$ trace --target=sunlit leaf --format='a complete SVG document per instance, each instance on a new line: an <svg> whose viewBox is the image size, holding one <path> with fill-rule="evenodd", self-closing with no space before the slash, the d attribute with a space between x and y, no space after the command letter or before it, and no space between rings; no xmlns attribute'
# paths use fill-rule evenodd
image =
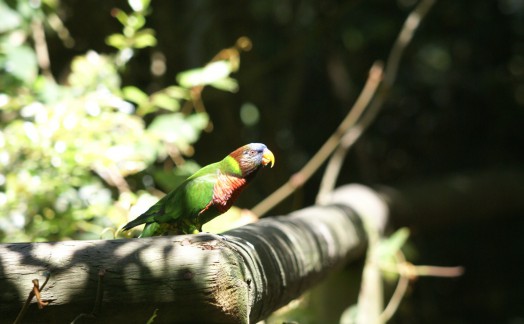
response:
<svg viewBox="0 0 524 324"><path fill-rule="evenodd" d="M187 119L190 124L196 129L198 130L202 130L208 125L209 121L209 116L205 113L198 113L196 114L190 115Z"/></svg>
<svg viewBox="0 0 524 324"><path fill-rule="evenodd" d="M151 0L137 0L135 1L140 1L142 3L142 7L141 11L145 11L145 10L149 9L150 3ZM133 0L129 0L131 1Z"/></svg>
<svg viewBox="0 0 524 324"><path fill-rule="evenodd" d="M135 48L142 48L155 46L157 43L157 41L155 37L153 32L151 30L147 29L148 30L143 30L139 32L135 35L133 39Z"/></svg>
<svg viewBox="0 0 524 324"><path fill-rule="evenodd" d="M58 100L64 92L64 89L56 83L43 76L39 75L36 79L34 83L34 89L37 93L39 98L42 102L47 103L53 102Z"/></svg>
<svg viewBox="0 0 524 324"><path fill-rule="evenodd" d="M177 82L184 87L190 88L196 86L203 85L207 85L216 82L229 76L231 72L231 66L228 61L218 61L207 64L205 67L190 70L182 72L177 75Z"/></svg>
<svg viewBox="0 0 524 324"><path fill-rule="evenodd" d="M11 49L7 54L7 60L5 66L6 70L13 75L18 78L27 83L33 81L36 77L38 69L36 57L35 53L29 46L23 45L16 48Z"/></svg>
<svg viewBox="0 0 524 324"><path fill-rule="evenodd" d="M86 55L75 57L71 65L71 73L68 79L70 84L84 92L105 87L109 90L115 90L120 88L120 77L112 60L108 57L104 55L101 55L94 51L89 51Z"/></svg>
<svg viewBox="0 0 524 324"><path fill-rule="evenodd" d="M188 89L177 86L170 86L166 88L163 91L171 97L179 99L188 99L190 98L190 94Z"/></svg>
<svg viewBox="0 0 524 324"><path fill-rule="evenodd" d="M134 12L141 13L147 12L147 11L149 8L150 4L150 0L128 0L128 2L130 6L133 10Z"/></svg>
<svg viewBox="0 0 524 324"><path fill-rule="evenodd" d="M234 79L229 77L225 77L227 78L220 79L209 84L212 86L218 89L230 92L237 92L238 90L238 82Z"/></svg>
<svg viewBox="0 0 524 324"><path fill-rule="evenodd" d="M140 14L133 14L129 16L128 15L127 26L135 30L138 30L144 26L146 21L144 16Z"/></svg>
<svg viewBox="0 0 524 324"><path fill-rule="evenodd" d="M148 95L138 88L133 86L127 86L122 89L122 90L124 98L137 104L138 105L146 104L147 103L149 99Z"/></svg>
<svg viewBox="0 0 524 324"><path fill-rule="evenodd" d="M182 113L175 113L173 114L169 114L157 116L149 126L148 130L153 133L168 141L171 141L170 138L177 135L171 135L172 133L176 134L177 130L175 129L181 126L185 122L183 121L184 117Z"/></svg>
<svg viewBox="0 0 524 324"><path fill-rule="evenodd" d="M115 8L112 10L112 14L123 26L127 25L128 16L124 11L117 8Z"/></svg>
<svg viewBox="0 0 524 324"><path fill-rule="evenodd" d="M151 96L151 101L154 105L164 109L172 111L176 111L180 108L180 104L179 101L171 97L164 93L156 93Z"/></svg>
<svg viewBox="0 0 524 324"><path fill-rule="evenodd" d="M119 34L113 34L109 36L107 36L105 41L106 43L107 44L118 49L122 49L128 46L127 41L127 40L123 35Z"/></svg>
<svg viewBox="0 0 524 324"><path fill-rule="evenodd" d="M400 228L394 233L389 237L381 241L378 249L379 256L382 258L393 258L398 251L402 248L409 238L410 232L408 228Z"/></svg>
<svg viewBox="0 0 524 324"><path fill-rule="evenodd" d="M0 33L3 33L13 29L17 27L21 24L21 18L19 14L14 10L9 7L4 1L0 1Z"/></svg>
<svg viewBox="0 0 524 324"><path fill-rule="evenodd" d="M149 127L148 130L168 143L177 143L183 145L196 142L202 129L207 125L208 117L206 113L195 114L186 118L182 113L175 113L173 114L168 114L159 116L155 118Z"/></svg>

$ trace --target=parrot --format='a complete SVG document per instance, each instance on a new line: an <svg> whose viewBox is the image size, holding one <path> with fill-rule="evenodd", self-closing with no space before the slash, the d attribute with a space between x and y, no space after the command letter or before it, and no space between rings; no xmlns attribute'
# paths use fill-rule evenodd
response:
<svg viewBox="0 0 524 324"><path fill-rule="evenodd" d="M220 161L203 167L189 177L179 186L167 194L140 216L123 226L122 230L126 231L138 225L145 224L143 231L139 237L147 237L163 235L194 234L202 231L202 225L219 215L227 211L237 199L239 195L253 179L261 168L269 165L273 167L275 160L273 153L263 143L250 143L235 150Z"/></svg>

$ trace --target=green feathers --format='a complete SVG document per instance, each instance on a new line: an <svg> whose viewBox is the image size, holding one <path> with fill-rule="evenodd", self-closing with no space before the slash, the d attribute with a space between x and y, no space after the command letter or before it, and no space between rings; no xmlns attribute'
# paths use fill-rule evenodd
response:
<svg viewBox="0 0 524 324"><path fill-rule="evenodd" d="M122 230L128 230L141 224L146 224L140 237L163 235L188 234L200 231L203 224L228 210L241 192L254 177L260 168L270 163L274 165L274 156L264 144L252 143L241 147L231 153L222 160L204 167L185 180L180 186L170 192L143 214L124 226Z"/></svg>

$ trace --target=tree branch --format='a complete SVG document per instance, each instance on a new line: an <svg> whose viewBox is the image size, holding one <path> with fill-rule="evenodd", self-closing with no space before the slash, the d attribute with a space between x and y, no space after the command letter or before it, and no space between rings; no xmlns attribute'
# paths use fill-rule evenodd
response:
<svg viewBox="0 0 524 324"><path fill-rule="evenodd" d="M262 216L286 198L298 188L302 186L320 167L332 153L336 148L347 129L354 125L362 113L370 99L374 94L380 82L382 74L382 68L381 63L375 63L371 69L366 83L354 106L348 113L337 129L310 160L304 166L300 171L291 176L288 181L269 196L251 209L255 214Z"/></svg>
<svg viewBox="0 0 524 324"><path fill-rule="evenodd" d="M303 209L286 216L272 218L229 231L223 236L206 234L121 240L73 241L50 243L21 243L0 245L0 311L5 319L14 318L27 297L26 276L48 271L51 275L47 288L41 291L42 298L51 303L40 311L32 305L23 319L27 322L70 322L74 319L96 318L104 322L146 322L158 308L156 323L196 322L235 323L258 322L302 293L335 269L360 256L365 252L365 237L359 218L350 208L343 206L327 206ZM103 283L100 279L100 269L104 270Z"/></svg>
<svg viewBox="0 0 524 324"><path fill-rule="evenodd" d="M51 70L51 66L48 49L47 43L45 37L44 27L41 18L36 18L31 22L32 35L35 45L35 51L37 59L38 64L41 70L43 75L51 81L56 82L52 74Z"/></svg>
<svg viewBox="0 0 524 324"><path fill-rule="evenodd" d="M376 97L368 99L362 109L365 113L362 119L347 128L345 133L342 137L339 145L331 157L324 173L317 198L317 203L323 204L327 196L335 187L338 176L344 160L349 150L376 118L382 107L384 102L396 79L400 61L406 48L412 40L414 34L420 23L428 13L435 0L422 0L406 19L402 28L394 44L388 57L386 67L383 76L383 81L379 92L373 91L373 96L376 92ZM355 105L351 110L357 108L357 102Z"/></svg>
<svg viewBox="0 0 524 324"><path fill-rule="evenodd" d="M395 80L400 61L405 49L411 40L420 23L436 0L422 0L408 17L393 46L387 61L386 69L382 77L382 67L380 63L375 63L371 68L366 84L355 103L337 129L301 170L290 177L290 179L265 199L251 209L255 214L262 216L285 199L304 184L312 176L337 148L342 143L342 147L338 149L326 171L325 176L317 199L318 203L326 202L328 193L333 189L344 158L348 150L371 124L375 119L379 112L387 95Z"/></svg>

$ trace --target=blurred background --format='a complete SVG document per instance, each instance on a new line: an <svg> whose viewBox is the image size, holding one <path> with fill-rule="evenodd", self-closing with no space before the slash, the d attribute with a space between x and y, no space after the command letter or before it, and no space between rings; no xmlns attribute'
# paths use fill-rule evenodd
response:
<svg viewBox="0 0 524 324"><path fill-rule="evenodd" d="M276 154L276 167L260 176L236 203L239 207L250 208L274 191L310 159L345 117L365 82L370 66L377 60L386 60L403 23L417 1L254 0L236 1L101 1L59 0L0 1L0 239L4 242L110 238L114 230L145 209L201 166L217 161L236 148L248 142L263 142ZM377 119L348 154L337 184L399 185L484 169L497 170L521 168L524 156L524 0L470 1L438 0L420 26L402 58L397 79ZM413 263L464 266L467 273L458 279L422 278L412 285L391 323L524 323L524 281L520 270L524 224L522 215L502 215L425 227L412 226L408 257ZM322 175L321 169L305 186L268 213L277 216L314 203Z"/></svg>

